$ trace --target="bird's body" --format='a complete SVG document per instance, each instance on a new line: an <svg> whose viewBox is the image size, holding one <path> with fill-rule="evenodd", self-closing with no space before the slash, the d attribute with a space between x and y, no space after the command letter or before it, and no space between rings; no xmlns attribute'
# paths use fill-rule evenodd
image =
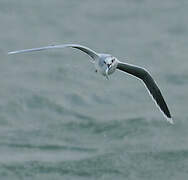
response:
<svg viewBox="0 0 188 180"><path fill-rule="evenodd" d="M108 79L108 76L114 73L116 69L117 69L132 75L138 78L143 81L145 85L149 92L152 96L157 105L164 114L168 122L173 123L170 112L164 99L156 83L148 71L143 68L133 65L121 62L116 58L109 54L99 54L92 50L87 47L77 44L66 44L62 45L54 45L37 48L28 49L16 51L9 52L8 54L13 54L29 52L36 51L40 51L49 49L70 47L78 49L84 52L89 55L92 59L91 59L95 66L96 72L98 72L104 76Z"/></svg>

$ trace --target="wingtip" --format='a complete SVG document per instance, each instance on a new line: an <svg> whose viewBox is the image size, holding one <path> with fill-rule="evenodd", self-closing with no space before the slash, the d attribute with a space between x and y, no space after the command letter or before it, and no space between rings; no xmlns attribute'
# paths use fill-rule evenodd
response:
<svg viewBox="0 0 188 180"><path fill-rule="evenodd" d="M167 120L170 124L174 124L174 122L172 118L167 118Z"/></svg>
<svg viewBox="0 0 188 180"><path fill-rule="evenodd" d="M15 54L15 52L8 52L8 56L9 55Z"/></svg>

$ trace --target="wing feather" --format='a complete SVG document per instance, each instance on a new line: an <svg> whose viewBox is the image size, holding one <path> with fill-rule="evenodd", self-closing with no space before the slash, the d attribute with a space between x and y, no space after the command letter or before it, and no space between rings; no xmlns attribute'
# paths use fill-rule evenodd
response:
<svg viewBox="0 0 188 180"><path fill-rule="evenodd" d="M78 44L65 44L61 45L53 45L47 46L36 48L26 49L14 51L8 52L9 55L13 54L26 53L26 52L41 51L51 49L55 49L69 47L78 49L89 55L93 60L97 59L99 57L98 53L97 53L89 48Z"/></svg>
<svg viewBox="0 0 188 180"><path fill-rule="evenodd" d="M119 62L117 68L120 70L130 74L137 77L138 78L142 80L152 96L154 100L159 107L160 109L164 114L167 119L170 123L174 123L173 122L170 112L166 103L161 93L161 92L156 83L148 71L143 68L129 64Z"/></svg>

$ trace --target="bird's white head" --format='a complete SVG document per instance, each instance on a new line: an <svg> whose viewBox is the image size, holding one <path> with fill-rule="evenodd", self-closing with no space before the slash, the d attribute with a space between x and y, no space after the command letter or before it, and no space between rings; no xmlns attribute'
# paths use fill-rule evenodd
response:
<svg viewBox="0 0 188 180"><path fill-rule="evenodd" d="M115 72L116 68L117 68L118 62L117 58L116 58L112 56L109 56L105 58L103 62L104 63L105 71L105 75L107 76Z"/></svg>

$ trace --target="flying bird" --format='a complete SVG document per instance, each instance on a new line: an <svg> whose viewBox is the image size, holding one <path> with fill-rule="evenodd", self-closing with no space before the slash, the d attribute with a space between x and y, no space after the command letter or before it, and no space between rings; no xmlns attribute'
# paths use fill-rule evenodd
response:
<svg viewBox="0 0 188 180"><path fill-rule="evenodd" d="M119 61L117 58L109 54L98 53L85 46L84 46L77 44L65 44L61 45L53 45L36 48L19 50L17 51L12 51L7 54L13 54L24 53L28 52L37 51L47 50L49 49L64 48L69 47L78 49L82 51L91 57L91 61L95 66L96 72L98 72L104 76L108 79L108 76L115 72L116 68L117 69L124 72L134 76L141 80L145 85L148 91L153 98L156 104L164 115L169 123L173 124L173 121L170 112L166 103L161 93L161 92L156 83L150 74L147 70L141 67Z"/></svg>

